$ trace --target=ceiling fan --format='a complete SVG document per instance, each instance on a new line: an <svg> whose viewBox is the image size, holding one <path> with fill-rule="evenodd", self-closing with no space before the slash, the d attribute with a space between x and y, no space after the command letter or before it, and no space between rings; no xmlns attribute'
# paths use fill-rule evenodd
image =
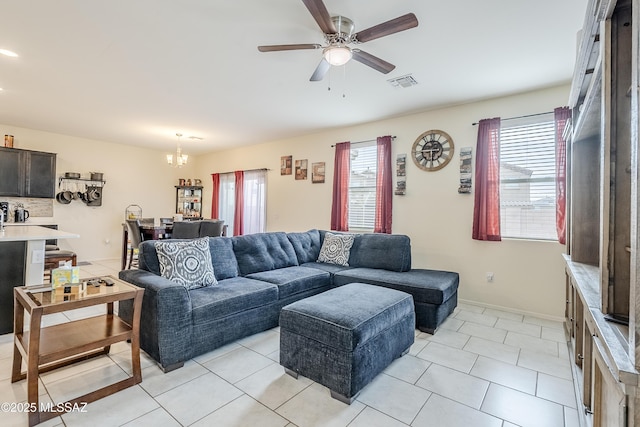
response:
<svg viewBox="0 0 640 427"><path fill-rule="evenodd" d="M321 81L332 65L338 66L344 64L353 59L382 73L387 74L396 66L358 48L353 48L348 45L354 44L356 45L418 26L418 20L414 14L410 13L355 33L354 21L342 16L330 16L322 0L302 0L324 34L327 45L323 46L319 44L295 44L258 46L259 52L267 52L293 50L318 49L323 49L323 58L312 75L309 81Z"/></svg>

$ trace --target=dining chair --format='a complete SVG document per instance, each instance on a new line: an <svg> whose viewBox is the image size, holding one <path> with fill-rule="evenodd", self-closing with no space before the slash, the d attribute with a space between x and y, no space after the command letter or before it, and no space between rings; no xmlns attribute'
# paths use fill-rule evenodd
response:
<svg viewBox="0 0 640 427"><path fill-rule="evenodd" d="M128 231L128 236L131 243L131 249L130 249L128 265L127 269L131 269L133 264L134 258L134 253L144 239L140 226L140 220L136 219L131 220L126 220ZM136 261L136 267L137 265L137 259Z"/></svg>
<svg viewBox="0 0 640 427"><path fill-rule="evenodd" d="M173 223L171 235L173 239L191 239L200 237L200 231L201 221L177 221Z"/></svg>
<svg viewBox="0 0 640 427"><path fill-rule="evenodd" d="M208 236L213 237L218 237L223 235L224 225L224 220L202 220L199 232L200 237Z"/></svg>

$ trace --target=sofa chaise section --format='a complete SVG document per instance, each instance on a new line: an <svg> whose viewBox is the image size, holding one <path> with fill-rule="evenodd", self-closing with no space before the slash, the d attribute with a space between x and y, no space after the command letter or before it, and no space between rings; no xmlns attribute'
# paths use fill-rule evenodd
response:
<svg viewBox="0 0 640 427"><path fill-rule="evenodd" d="M354 268L335 273L333 279L335 287L357 282L385 287L405 292L413 296L416 316L416 326L422 331L432 334L453 311L457 305L457 291L459 283L459 273L435 270L417 269L400 272L369 268Z"/></svg>
<svg viewBox="0 0 640 427"><path fill-rule="evenodd" d="M304 242L294 246L298 255L302 267L316 268L331 273L333 286L340 286L357 282L380 286L398 290L411 294L414 299L416 315L416 325L420 330L433 334L457 305L457 291L459 283L459 273L437 270L411 269L411 250L410 239L407 235L371 234L356 234L349 256L348 266L320 263L305 255L311 245L317 245L319 251L327 231L311 230L305 233L289 233L289 239Z"/></svg>

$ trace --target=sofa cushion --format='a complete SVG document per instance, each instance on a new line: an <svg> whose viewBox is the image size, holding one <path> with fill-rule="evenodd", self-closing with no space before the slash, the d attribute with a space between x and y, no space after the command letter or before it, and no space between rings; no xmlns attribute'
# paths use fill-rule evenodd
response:
<svg viewBox="0 0 640 427"><path fill-rule="evenodd" d="M278 301L278 289L275 285L242 277L236 277L220 281L217 286L196 289L189 292L192 305L192 318L194 324L205 323L254 308L266 305Z"/></svg>
<svg viewBox="0 0 640 427"><path fill-rule="evenodd" d="M287 233L287 237L292 244L294 248L298 261L300 265L307 262L314 262L317 260L321 246L320 241L320 234L318 230L314 229L306 232L297 232Z"/></svg>
<svg viewBox="0 0 640 427"><path fill-rule="evenodd" d="M293 246L284 232L273 232L271 233L260 233L234 237L232 238L233 248L237 261L240 274L244 276L253 273L298 265L296 254Z"/></svg>
<svg viewBox="0 0 640 427"><path fill-rule="evenodd" d="M209 237L199 239L195 239L188 241L156 241L155 246L158 256L161 276L182 285L188 290L217 284L211 260L211 255L209 249Z"/></svg>
<svg viewBox="0 0 640 427"><path fill-rule="evenodd" d="M318 262L308 262L310 263L305 263L300 266L311 268L319 269L327 272L333 275L337 272L346 270L351 267L340 266L335 264L324 263Z"/></svg>
<svg viewBox="0 0 640 427"><path fill-rule="evenodd" d="M238 276L238 264L233 249L233 245L230 239L223 237L209 237L209 247L211 254L212 263L217 280L221 280Z"/></svg>
<svg viewBox="0 0 640 427"><path fill-rule="evenodd" d="M278 287L278 295L279 299L283 299L298 293L331 285L331 277L329 273L321 270L311 268L295 266L255 273L245 276L248 278L259 280L274 284Z"/></svg>
<svg viewBox="0 0 640 427"><path fill-rule="evenodd" d="M411 251L410 238L405 235L394 235L378 233L371 234L361 234L356 237L350 252L349 265L353 267L378 268L393 271L409 271L411 268Z"/></svg>
<svg viewBox="0 0 640 427"><path fill-rule="evenodd" d="M353 268L333 274L334 285L341 286L350 283L359 282L396 289L412 295L416 303L427 303L439 305L451 298L457 292L459 281L459 273L443 271L420 269L414 269L407 272L394 272L380 269L362 268Z"/></svg>
<svg viewBox="0 0 640 427"><path fill-rule="evenodd" d="M349 258L351 249L355 238L355 234L335 234L327 231L324 238L317 261L344 266L349 266Z"/></svg>

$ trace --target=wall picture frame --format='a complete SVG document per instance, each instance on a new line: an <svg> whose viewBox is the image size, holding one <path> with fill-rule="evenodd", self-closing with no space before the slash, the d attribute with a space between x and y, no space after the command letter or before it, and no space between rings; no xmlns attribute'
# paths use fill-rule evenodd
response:
<svg viewBox="0 0 640 427"><path fill-rule="evenodd" d="M292 173L293 167L292 169L293 163L292 157L293 156L290 155L286 156L281 156L281 160L280 173L282 175L291 175Z"/></svg>
<svg viewBox="0 0 640 427"><path fill-rule="evenodd" d="M325 183L325 162L314 162L316 163L312 163L312 183Z"/></svg>
<svg viewBox="0 0 640 427"><path fill-rule="evenodd" d="M307 179L308 169L308 161L307 159L303 159L301 160L296 160L295 163L295 180L305 180Z"/></svg>

